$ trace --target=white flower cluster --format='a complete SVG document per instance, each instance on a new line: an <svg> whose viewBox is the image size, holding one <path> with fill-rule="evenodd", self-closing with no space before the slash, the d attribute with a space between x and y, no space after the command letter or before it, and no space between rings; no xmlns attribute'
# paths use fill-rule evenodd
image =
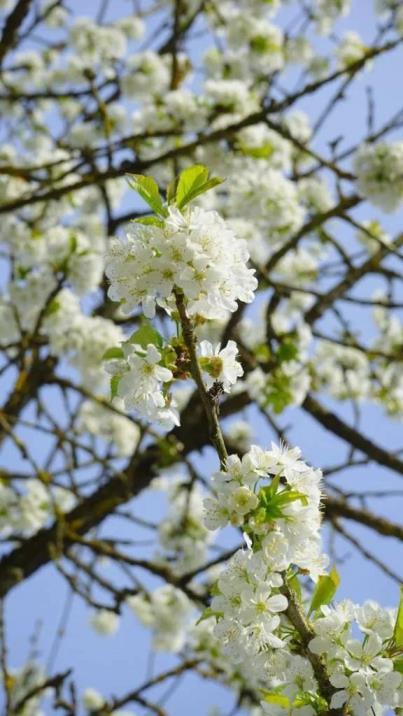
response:
<svg viewBox="0 0 403 716"><path fill-rule="evenodd" d="M239 216L252 220L257 227L266 232L272 242L282 242L301 227L305 216L305 209L298 200L298 194L295 184L274 169L267 169L265 162L253 163L243 169L244 170L230 186L227 209L231 216Z"/></svg>
<svg viewBox="0 0 403 716"><path fill-rule="evenodd" d="M158 532L160 547L156 555L156 562L168 565L174 574L180 576L196 569L202 565L206 560L209 545L212 540L212 533L204 526L203 515L203 496L197 485L191 486L180 478L175 479L171 476L165 479L161 477L153 481L153 487L166 490L169 503L168 515L159 523Z"/></svg>
<svg viewBox="0 0 403 716"><path fill-rule="evenodd" d="M378 306L374 311L374 320L379 332L374 342L373 349L385 356L378 359L375 372L377 381L373 387L373 397L383 405L389 415L396 416L401 419L403 415L403 367L401 361L390 360L389 356L399 356L403 339L403 324L398 315L390 312L386 307ZM374 297L381 301L387 298L384 293L379 293Z"/></svg>
<svg viewBox="0 0 403 716"><path fill-rule="evenodd" d="M325 35L329 34L335 22L342 17L347 15L349 13L351 6L351 0L314 0L313 4L314 12L314 16L318 24L318 31Z"/></svg>
<svg viewBox="0 0 403 716"><path fill-rule="evenodd" d="M119 622L120 622L118 614L108 609L100 609L91 614L90 624L97 633L101 635L111 635L115 634L119 627Z"/></svg>
<svg viewBox="0 0 403 716"><path fill-rule="evenodd" d="M51 305L50 310L43 323L43 332L48 336L51 350L54 355L67 358L72 366L78 370L87 388L94 390L100 390L105 389L106 379L102 364L103 355L108 348L121 342L124 337L122 330L111 320L98 316L87 316L82 312L77 297L67 289L63 289L56 297Z"/></svg>
<svg viewBox="0 0 403 716"><path fill-rule="evenodd" d="M111 283L109 294L112 299L122 302L122 310L127 314L141 304L145 316L153 318L157 304L168 310L174 307L174 288L180 289L186 297L188 314L192 316L198 314L208 319L225 317L227 312L236 310L238 300L251 303L257 283L252 270L247 267L248 253L244 242L236 237L223 220L216 212L195 208L186 209L183 214L171 206L168 216L161 226L133 224L125 240L113 240L106 263L106 273Z"/></svg>
<svg viewBox="0 0 403 716"><path fill-rule="evenodd" d="M82 697L82 701L84 708L88 710L91 714L95 712L102 711L102 708L106 706L106 701L100 692L92 688L88 688L84 690ZM119 709L115 710L109 711L110 716L136 716L134 712L126 710Z"/></svg>
<svg viewBox="0 0 403 716"><path fill-rule="evenodd" d="M138 442L140 433L139 427L129 418L124 415L120 415L109 408L108 405L103 405L94 401L86 400L81 405L77 419L76 430L80 433L89 433L113 444L118 455L124 457L131 456ZM115 399L114 404L116 406L117 399Z"/></svg>
<svg viewBox="0 0 403 716"><path fill-rule="evenodd" d="M224 572L219 578L214 590L216 594L211 601L211 613L217 617L217 623L213 632L221 644L222 652L231 659L232 663L241 662L248 658L255 658L270 648L280 648L286 644L276 633L281 623L279 613L287 610L288 600L278 591L283 583L282 576L277 572L273 571L266 565L259 552L255 553L239 550L227 564Z"/></svg>
<svg viewBox="0 0 403 716"><path fill-rule="evenodd" d="M134 410L142 419L159 422L168 429L179 424L178 414L168 389L173 379L173 374L171 370L161 365L162 354L152 343L144 347L125 341L122 345L123 357L110 360L105 365L105 369L116 381L116 394L123 402L126 411Z"/></svg>
<svg viewBox="0 0 403 716"><path fill-rule="evenodd" d="M403 202L403 142L388 143L384 142L379 143L362 145L357 151L354 162L354 170L357 177L358 189L371 203L387 212L396 211Z"/></svg>
<svg viewBox="0 0 403 716"><path fill-rule="evenodd" d="M46 682L47 676L45 671L41 665L34 661L29 661L22 667L18 669L11 669L8 675L9 683L8 696L10 709L14 711L14 707L24 702L22 706L18 710L21 716L40 716L44 713L40 708L40 704L43 697L50 694L52 689L41 689L41 686ZM31 698L26 697L32 693Z"/></svg>
<svg viewBox="0 0 403 716"><path fill-rule="evenodd" d="M18 270L24 274L40 269L41 273L45 270L55 273L63 273L76 291L80 294L84 294L98 287L102 277L103 269L104 240L95 233L89 238L81 229L61 226L47 227L33 231L17 223L8 239Z"/></svg>
<svg viewBox="0 0 403 716"><path fill-rule="evenodd" d="M403 700L402 675L394 670L394 664L388 653L393 634L396 615L395 610L387 610L370 601L358 606L348 601L343 601L333 608L323 606L314 624L314 629L317 635L309 644L310 650L324 659L331 683L337 690L331 700L330 709L348 708L354 714L382 714L388 709L402 707ZM358 631L360 638L356 637Z"/></svg>
<svg viewBox="0 0 403 716"><path fill-rule="evenodd" d="M192 611L192 606L189 600L182 591L170 585L166 584L148 595L140 594L127 598L126 602L143 624L153 630L153 648L158 651L179 652L185 642L186 638L187 621Z"/></svg>
<svg viewBox="0 0 403 716"><path fill-rule="evenodd" d="M235 552L214 586L211 605L204 614L209 626L193 634L196 649L211 653L214 661L220 654L247 679L249 663L253 663L253 674L246 683L263 696L260 713L278 714L295 713L313 716L323 708L317 682L310 659L289 649L290 629L288 618L288 601L284 593L284 583L296 566L315 580L326 567L326 559L320 552L320 473L302 462L299 450L273 446L270 452L253 446L241 460L235 456L228 457L226 468L212 477L217 498L205 498L206 525L213 530L230 522L244 530L249 549ZM403 699L402 677L392 658L400 653L393 645L397 610L384 609L369 601L360 607L344 601L335 607L311 604L311 623L316 636L308 643L311 653L320 656L326 667L327 678L332 689L330 709L348 708L352 716L367 716L386 713L387 708L401 707ZM361 638L357 638L357 627L361 632Z"/></svg>
<svg viewBox="0 0 403 716"><path fill-rule="evenodd" d="M235 341L230 340L222 350L220 344L214 346L208 340L202 340L198 345L198 361L203 373L205 386L209 389L217 382L221 384L224 392L229 393L232 387L236 382L238 377L243 376L243 369L240 363L237 361L238 349Z"/></svg>
<svg viewBox="0 0 403 716"><path fill-rule="evenodd" d="M273 445L269 452L254 445L241 459L235 455L229 456L225 471L220 471L213 476L213 484L216 496L205 499L206 524L209 529L216 529L229 523L242 528L250 537L255 547L257 543L267 567L273 570L284 571L291 563L309 572L313 578L322 572L327 562L322 555L319 532L321 522L320 503L320 488L321 472L307 466L300 458L300 449Z"/></svg>
<svg viewBox="0 0 403 716"><path fill-rule="evenodd" d="M284 572L292 565L310 573L314 579L324 570L326 560L321 553L319 530L321 521L320 508L320 472L312 469L300 460L300 450L273 446L270 452L253 445L241 460L234 454L227 459L226 470L214 474L213 483L216 496L205 498L206 524L212 530L230 523L242 528L252 549L238 551L228 563L215 588L211 609L217 620L214 632L226 654L236 661L254 658L261 659L261 678L266 667L264 653L270 648L282 648L285 644L280 633L281 621L277 613L287 610L287 600L281 592Z"/></svg>
<svg viewBox="0 0 403 716"><path fill-rule="evenodd" d="M364 43L358 33L349 30L344 36L337 51L338 63L341 68L346 68L362 59L368 50L368 48Z"/></svg>
<svg viewBox="0 0 403 716"><path fill-rule="evenodd" d="M315 353L314 360L312 360L312 370L315 376L315 384L322 389L327 389L332 396L340 400L345 400L349 399L362 400L368 397L371 391L371 367L367 357L363 352L353 348L331 344L325 341L321 341Z"/></svg>
<svg viewBox="0 0 403 716"><path fill-rule="evenodd" d="M29 536L37 531L58 514L62 512L68 512L74 507L75 497L69 490L56 486L47 486L41 480L33 478L25 481L23 491L19 492L6 484L0 483L0 534L6 536L13 534L22 534Z"/></svg>

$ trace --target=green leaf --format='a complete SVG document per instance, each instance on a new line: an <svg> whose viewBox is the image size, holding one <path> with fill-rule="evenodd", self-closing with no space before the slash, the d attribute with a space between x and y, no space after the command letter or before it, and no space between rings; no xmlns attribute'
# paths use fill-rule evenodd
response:
<svg viewBox="0 0 403 716"><path fill-rule="evenodd" d="M61 305L59 301L55 298L50 302L46 308L45 313L47 317L55 313L60 309Z"/></svg>
<svg viewBox="0 0 403 716"><path fill-rule="evenodd" d="M111 399L112 400L118 395L119 381L120 383L121 376L117 375L113 375L115 376L112 376L110 381Z"/></svg>
<svg viewBox="0 0 403 716"><path fill-rule="evenodd" d="M394 661L394 670L398 672L403 674L403 657L401 657Z"/></svg>
<svg viewBox="0 0 403 716"><path fill-rule="evenodd" d="M400 600L397 615L396 621L393 634L393 639L397 647L403 648L403 585L400 590Z"/></svg>
<svg viewBox="0 0 403 716"><path fill-rule="evenodd" d="M262 699L267 703L284 708L290 708L290 701L288 697L279 693L267 691L261 688Z"/></svg>
<svg viewBox="0 0 403 716"><path fill-rule="evenodd" d="M177 355L174 349L170 345L166 345L161 352L161 360L160 364L167 368L171 369L175 368L176 358L177 360Z"/></svg>
<svg viewBox="0 0 403 716"><path fill-rule="evenodd" d="M280 483L280 476L278 475L274 477L269 485L261 488L258 494L260 503L265 512L266 519L272 520L284 517L284 508L292 502L299 500L305 505L308 504L307 496L298 491L288 488L279 491Z"/></svg>
<svg viewBox="0 0 403 716"><path fill-rule="evenodd" d="M284 490L284 491L275 496L276 503L280 506L284 506L292 502L297 500L301 501L304 506L308 506L308 499L305 494L295 490Z"/></svg>
<svg viewBox="0 0 403 716"><path fill-rule="evenodd" d="M71 254L75 253L78 244L76 235L74 234L70 234L69 239L69 253Z"/></svg>
<svg viewBox="0 0 403 716"><path fill-rule="evenodd" d="M290 377L282 372L280 368L273 371L264 390L264 406L266 409L269 405L275 413L278 414L282 412L288 405L292 403L293 395L290 386Z"/></svg>
<svg viewBox="0 0 403 716"><path fill-rule="evenodd" d="M274 153L274 148L272 144L266 144L259 147L251 147L246 145L240 144L239 149L245 156L249 156L258 159L267 159Z"/></svg>
<svg viewBox="0 0 403 716"><path fill-rule="evenodd" d="M329 575L323 575L319 576L318 582L314 591L309 610L308 616L314 611L318 609L323 605L330 603L334 596L340 583L340 577L335 567L333 567Z"/></svg>
<svg viewBox="0 0 403 716"><path fill-rule="evenodd" d="M298 693L293 702L292 705L294 709L298 709L304 706L308 705L312 706L315 712L319 714L324 713L328 711L328 705L325 699L318 694L306 691L303 691Z"/></svg>
<svg viewBox="0 0 403 716"><path fill-rule="evenodd" d="M289 362L295 359L298 355L298 347L290 340L286 338L281 344L275 356L279 363Z"/></svg>
<svg viewBox="0 0 403 716"><path fill-rule="evenodd" d="M167 192L166 192L168 204L174 201L176 193L177 187L177 179L175 179L170 182L169 183L167 187Z"/></svg>
<svg viewBox="0 0 403 716"><path fill-rule="evenodd" d="M124 358L124 352L122 348L118 347L112 347L108 349L107 349L103 355L101 360L108 361L106 360L119 359Z"/></svg>
<svg viewBox="0 0 403 716"><path fill-rule="evenodd" d="M156 181L151 177L140 175L134 175L129 175L128 182L130 187L135 190L152 209L157 214L164 217L168 214L167 210L163 204Z"/></svg>
<svg viewBox="0 0 403 716"><path fill-rule="evenodd" d="M132 220L133 223L136 223L144 225L153 225L163 229L164 225L164 222L156 217L154 216L144 216L146 217L142 217Z"/></svg>
<svg viewBox="0 0 403 716"><path fill-rule="evenodd" d="M300 583L296 574L288 580L288 583L291 588L296 595L299 602L303 601L302 600L302 592Z"/></svg>
<svg viewBox="0 0 403 716"><path fill-rule="evenodd" d="M181 208L191 199L187 198L195 191L204 185L208 179L208 169L203 165L194 165L182 171L179 177L175 196L178 207Z"/></svg>
<svg viewBox="0 0 403 716"><path fill-rule="evenodd" d="M223 612L216 611L211 608L212 607L207 607L202 613L199 619L197 620L196 625L197 625L213 616L216 617L220 617L224 616Z"/></svg>
<svg viewBox="0 0 403 716"><path fill-rule="evenodd" d="M145 350L150 343L160 349L163 347L164 340L160 333L156 330L150 322L145 321L142 326L131 335L128 341L129 343L136 344L140 345Z"/></svg>
<svg viewBox="0 0 403 716"><path fill-rule="evenodd" d="M280 46L274 42L269 40L265 35L260 36L258 35L251 39L249 43L252 51L258 54L273 53L280 51Z"/></svg>
<svg viewBox="0 0 403 716"><path fill-rule="evenodd" d="M222 183L224 180L218 177L209 178L209 173L207 168L202 165L195 165L186 169L180 174L177 186L175 200L179 209L183 209L187 204L201 194Z"/></svg>

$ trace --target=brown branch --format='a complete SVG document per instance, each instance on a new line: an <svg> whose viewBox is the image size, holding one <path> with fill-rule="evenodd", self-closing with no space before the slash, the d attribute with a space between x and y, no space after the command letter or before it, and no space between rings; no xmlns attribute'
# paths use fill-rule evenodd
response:
<svg viewBox="0 0 403 716"><path fill-rule="evenodd" d="M399 585L403 583L403 578L398 575L387 566L383 561L378 558L371 552L354 536L342 526L338 520L332 518L331 523L333 527L345 540L349 542L368 560L374 564L389 577L398 583Z"/></svg>
<svg viewBox="0 0 403 716"><path fill-rule="evenodd" d="M377 270L382 260L389 254L402 246L403 242L403 233L391 244L380 246L377 251L358 266L351 267L340 282L317 300L313 306L305 313L304 320L310 325L320 318L328 308L332 305L363 277Z"/></svg>
<svg viewBox="0 0 403 716"><path fill-rule="evenodd" d="M343 197L338 203L327 211L316 214L303 225L300 230L293 235L282 247L272 254L265 267L267 272L272 271L280 260L291 250L296 247L299 241L302 237L319 228L327 221L340 215L347 210L357 206L363 199L359 196L354 194L347 197Z"/></svg>
<svg viewBox="0 0 403 716"><path fill-rule="evenodd" d="M0 68L7 53L14 47L18 40L18 31L25 18L29 11L32 1L33 0L18 0L13 10L7 18L3 30L0 42Z"/></svg>
<svg viewBox="0 0 403 716"><path fill-rule="evenodd" d="M29 700L39 695L49 688L60 689L60 688L68 676L72 673L71 669L49 678L31 689L12 707L11 714L17 714L21 712Z"/></svg>
<svg viewBox="0 0 403 716"><path fill-rule="evenodd" d="M332 696L335 692L335 689L330 682L325 666L318 655L313 653L309 648L309 643L316 635L308 620L305 616L301 608L296 595L291 587L285 584L281 590L288 600L288 607L285 613L287 617L298 633L299 650L310 662L317 680L320 693L329 705ZM330 716L342 716L343 710L332 709L327 712L320 713L326 713Z"/></svg>
<svg viewBox="0 0 403 716"><path fill-rule="evenodd" d="M195 399L193 405L188 404L183 414L182 424L180 428L176 428L163 444L149 446L143 453L134 455L125 470L115 475L107 482L81 501L73 510L63 516L63 521L42 529L11 551L0 560L0 597L6 595L12 588L51 561L53 553L64 554L75 542L72 534L83 535L101 522L121 505L126 503L148 486L157 473L160 465L166 463L167 459L175 462L194 450L199 450L210 442L207 422L201 418L204 412L199 400ZM222 415L230 415L243 407L249 400L248 394L243 393L227 399L222 408Z"/></svg>
<svg viewBox="0 0 403 716"><path fill-rule="evenodd" d="M0 445L9 434L9 430L13 425L15 420L36 394L40 386L46 383L53 371L57 360L50 356L44 360L37 360L32 363L31 366L21 370L7 400L0 410Z"/></svg>
<svg viewBox="0 0 403 716"><path fill-rule="evenodd" d="M369 511L351 506L347 502L331 497L327 497L324 504L325 514L329 519L336 517L342 517L359 523L374 530L379 534L389 537L393 537L403 541L403 525L393 523L383 517L376 515Z"/></svg>
<svg viewBox="0 0 403 716"><path fill-rule="evenodd" d="M355 429L343 421L334 413L327 409L312 396L308 394L302 404L302 408L308 413L325 428L333 434L341 438L365 454L372 460L402 475L403 475L403 462L394 455L367 438Z"/></svg>

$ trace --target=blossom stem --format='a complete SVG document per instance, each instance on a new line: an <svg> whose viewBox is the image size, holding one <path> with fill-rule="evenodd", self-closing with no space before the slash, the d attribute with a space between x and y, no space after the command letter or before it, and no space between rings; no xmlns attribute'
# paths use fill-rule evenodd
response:
<svg viewBox="0 0 403 716"><path fill-rule="evenodd" d="M192 322L187 313L184 296L182 292L177 289L175 291L176 302L181 324L183 337L189 354L191 374L196 384L204 409L209 426L210 438L216 449L220 462L221 468L225 470L228 455L218 417L216 404L213 398L209 394L205 387L197 357L196 350L196 339L194 333Z"/></svg>
<svg viewBox="0 0 403 716"><path fill-rule="evenodd" d="M301 608L295 593L291 586L285 581L284 585L281 591L287 597L288 603L288 607L285 613L287 617L298 633L299 635L300 648L304 656L308 659L312 666L318 685L321 696L329 703L335 690L330 681L325 667L318 655L310 651L309 646L309 642L314 638L315 633ZM327 712L331 716L343 716L345 710L341 709L332 709Z"/></svg>

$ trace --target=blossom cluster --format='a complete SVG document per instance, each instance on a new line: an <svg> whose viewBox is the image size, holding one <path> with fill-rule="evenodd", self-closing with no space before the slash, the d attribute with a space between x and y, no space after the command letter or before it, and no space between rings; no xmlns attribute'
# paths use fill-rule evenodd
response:
<svg viewBox="0 0 403 716"><path fill-rule="evenodd" d="M121 302L123 313L129 313L140 304L145 315L150 318L154 317L157 304L171 312L175 305L174 289L182 291L186 297L189 315L200 315L207 319L221 318L237 308L237 301L251 302L257 282L253 275L253 270L247 267L248 255L245 242L237 238L215 211L208 211L195 207L181 212L175 208L169 208L167 218L159 225L134 223L125 240L116 240L112 242L105 269L110 282L109 294L112 299Z"/></svg>
<svg viewBox="0 0 403 716"><path fill-rule="evenodd" d="M359 191L372 203L387 212L396 211L403 202L403 142L388 143L384 142L379 143L362 145L356 153L354 164Z"/></svg>
<svg viewBox="0 0 403 716"><path fill-rule="evenodd" d="M273 445L270 452L254 446L241 458L233 454L227 459L225 471L218 472L213 477L215 497L205 499L206 523L210 529L216 529L228 523L240 527L258 541L270 566L282 572L291 562L316 575L324 568L320 556L320 543L318 533L320 525L320 485L321 473L310 468L300 459L299 448L287 449Z"/></svg>
<svg viewBox="0 0 403 716"><path fill-rule="evenodd" d="M273 445L269 452L254 445L241 459L235 455L228 456L225 471L221 470L213 476L214 497L205 498L206 525L213 530L229 523L243 530L253 551L236 553L217 582L219 596L213 598L213 609L220 617L217 627L225 648L242 650L242 635L262 633L261 639L251 639L249 649L259 653L264 645L283 646L278 636L270 637L269 632L277 629L281 622L270 611L284 611L287 607L287 600L275 591L284 583L281 576L291 565L305 571L315 578L324 571L327 559L322 556L319 532L321 519L320 508L320 472L309 468L300 458L300 451L296 448L291 450ZM270 601L273 588L275 599ZM270 603L279 607L271 610Z"/></svg>
<svg viewBox="0 0 403 716"><path fill-rule="evenodd" d="M159 522L158 533L159 546L155 558L157 563L169 566L174 575L181 576L198 568L205 563L208 553L208 549L213 537L210 531L206 528L203 518L203 494L197 485L191 485L181 477L167 476L156 478L153 482L152 488L166 491L169 507L167 515Z"/></svg>
<svg viewBox="0 0 403 716"><path fill-rule="evenodd" d="M127 602L143 624L151 628L154 635L154 648L175 653L186 647L219 671L228 682L241 692L246 686L254 704L260 699L261 707L249 706L252 715L301 713L312 716L326 708L313 659L319 657L325 667L331 694L329 709L348 708L354 716L380 714L403 704L403 686L399 666L399 647L395 647L396 610L383 608L372 602L356 605L347 600L330 607L319 597L323 584L326 561L320 550L320 472L307 466L301 459L299 450L273 446L269 452L254 446L241 459L230 455L226 469L214 474L213 485L217 498L206 497L204 503L206 524L211 529L224 526L228 521L244 530L247 548L238 550L215 577L210 604L198 621L192 625L193 608L189 599L181 590L169 585L128 598ZM289 611L289 599L298 573L310 576L317 584L308 614L313 635L308 646L309 652L298 653L298 640ZM180 543L171 541L172 528L161 522L162 544L168 536L167 547L175 549ZM172 491L174 507L179 493L173 485ZM303 611L306 600L294 595Z"/></svg>
<svg viewBox="0 0 403 716"><path fill-rule="evenodd" d="M332 694L329 708L336 709L345 706L354 714L384 713L388 707L400 706L403 696L402 677L393 659L396 611L382 608L370 601L359 607L347 601L331 607L316 599L323 584L326 557L321 554L320 535L320 472L308 467L300 458L300 450L273 446L270 452L253 446L241 460L236 456L229 456L225 470L214 475L213 482L216 498L205 498L206 521L208 528L215 529L230 522L244 530L248 548L237 552L229 561L215 584L210 607L206 610L206 617L215 621L212 631L222 653L234 667L253 661L254 670L251 686L264 694L262 709L264 713L286 713L293 706L312 716L323 708L320 695L320 687L310 659L289 651L290 630L287 597L291 576L299 572L308 575L319 584L311 603L313 637L309 644L310 652L324 659ZM361 629L361 639L356 638L357 628ZM274 694L281 695L283 699L275 699Z"/></svg>
<svg viewBox="0 0 403 716"><path fill-rule="evenodd" d="M123 357L113 358L106 363L105 369L116 381L116 394L123 402L126 411L134 410L142 418L159 422L168 428L179 424L178 413L167 390L173 379L173 374L171 370L161 364L162 354L153 344L147 344L144 348L140 345L127 342L123 342L121 350Z"/></svg>
<svg viewBox="0 0 403 716"><path fill-rule="evenodd" d="M186 627L192 608L190 601L182 591L168 584L154 590L151 594L141 594L128 597L126 601L129 606L144 625L152 629L153 633L153 646L155 650L159 650L176 652L180 651L186 641Z"/></svg>
<svg viewBox="0 0 403 716"><path fill-rule="evenodd" d="M47 476L44 472L41 479L32 478L25 481L23 490L18 490L7 484L5 480L0 482L0 534L4 537L20 534L28 536L34 533L56 516L69 511L73 508L76 500L71 491L63 487L47 484Z"/></svg>
<svg viewBox="0 0 403 716"><path fill-rule="evenodd" d="M314 628L316 635L309 644L310 651L324 658L331 683L335 688L330 705L332 709L347 707L355 714L384 713L387 708L400 708L403 701L403 686L401 673L394 669L391 646L396 618L396 610L386 609L371 601L366 602L361 606L355 605L348 600L338 603L334 608L323 607L314 622Z"/></svg>

